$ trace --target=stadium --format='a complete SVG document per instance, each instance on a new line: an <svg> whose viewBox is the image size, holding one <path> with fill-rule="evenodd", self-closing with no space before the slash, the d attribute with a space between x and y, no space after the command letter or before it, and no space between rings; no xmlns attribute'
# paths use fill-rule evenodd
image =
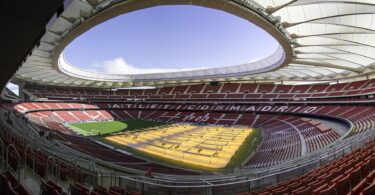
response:
<svg viewBox="0 0 375 195"><path fill-rule="evenodd" d="M18 2L10 0L0 2L1 37L0 72L1 99L0 110L0 146L1 150L0 181L0 194L9 195L26 194L58 195L62 194L139 195L310 195L375 194L375 109L374 105L375 83L375 2L368 0L127 0L59 0ZM166 53L167 67L159 68L160 63L147 54L164 55L159 49L170 46L171 51L175 50L172 35L163 35L172 39L167 43L161 37L169 28L155 27L153 22L147 24L154 30L147 30L144 18L136 20L135 24L128 22L128 29L139 27L143 32L137 32L144 42L129 34L121 34L122 38L115 38L115 29L107 28L104 41L85 40L96 32L104 32L103 27L118 24L119 18L157 9L173 9L175 15L160 19L160 26L174 21L175 30L185 31L184 26L193 30L189 33L201 38L199 43L202 50L190 48L188 35L183 34L186 49L201 55L195 67L177 66L176 58L191 63L190 54L182 57L175 53ZM256 32L244 34L221 18L217 22L232 32L230 41L215 49L233 53L212 54L217 59L212 66L203 67L206 47L220 41L210 40L215 35L203 36L205 27L214 31L214 23L194 26L178 21L183 7L202 9L210 14L195 17L195 21L205 21L204 17L211 17L211 11L237 18L247 25L252 25ZM120 59L105 61L106 71L95 71L98 63L88 66L82 65L102 54L115 53L120 49L108 40L120 42L126 38L133 51L140 51L138 58L152 65L140 68L131 66ZM264 55L241 61L237 54L249 53L231 48L230 44L241 45L251 38L261 40L273 40L256 42L250 53L268 51ZM159 37L162 44L152 49L148 33ZM108 65L114 62L132 68L122 72ZM72 50L77 43L86 41L86 49ZM145 43L148 48L134 47L133 42L140 45ZM98 53L86 54L101 49ZM10 87L17 86L17 92Z"/></svg>

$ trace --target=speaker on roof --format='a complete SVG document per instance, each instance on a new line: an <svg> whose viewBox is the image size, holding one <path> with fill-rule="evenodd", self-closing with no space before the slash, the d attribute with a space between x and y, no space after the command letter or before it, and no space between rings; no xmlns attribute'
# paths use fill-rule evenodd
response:
<svg viewBox="0 0 375 195"><path fill-rule="evenodd" d="M215 81L211 82L210 81L210 86L219 86L219 82Z"/></svg>

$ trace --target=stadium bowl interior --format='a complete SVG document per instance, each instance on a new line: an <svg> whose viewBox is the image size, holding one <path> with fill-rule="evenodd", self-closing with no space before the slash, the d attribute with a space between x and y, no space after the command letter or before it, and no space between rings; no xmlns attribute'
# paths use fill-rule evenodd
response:
<svg viewBox="0 0 375 195"><path fill-rule="evenodd" d="M260 0L54 0L47 2L28 2L21 6L10 0L5 0L0 9L4 40L0 60L4 66L1 72L0 140L1 156L1 194L150 194L178 194L223 195L242 194L375 194L375 110L374 105L375 75L374 2L367 0L339 0L335 1L283 0L278 1ZM247 64L163 73L127 74L97 73L71 65L64 55L64 49L75 39L96 26L117 16L139 10L162 5L191 5L211 8L232 14L258 26L277 40L279 48L268 57ZM9 81L19 87L18 95L5 86Z"/></svg>

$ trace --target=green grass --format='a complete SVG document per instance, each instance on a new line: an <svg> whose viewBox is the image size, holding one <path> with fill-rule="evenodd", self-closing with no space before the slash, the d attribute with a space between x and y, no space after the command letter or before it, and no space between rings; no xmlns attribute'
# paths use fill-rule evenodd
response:
<svg viewBox="0 0 375 195"><path fill-rule="evenodd" d="M158 162L169 165L177 167L199 171L207 172L211 172L224 173L224 174L233 172L234 169L238 167L256 150L258 146L261 142L262 138L260 129L254 129L253 133L251 133L236 152L235 154L228 163L226 167L220 169L207 167L186 163L179 161L173 160L168 158L164 158L160 156L154 155L132 148L106 140L105 138L99 138L99 141L106 143L115 147L123 149L137 156L151 161Z"/></svg>
<svg viewBox="0 0 375 195"><path fill-rule="evenodd" d="M250 134L240 147L227 165L226 168L232 169L238 167L256 150L258 146L261 142L262 141L262 137L261 130L259 129L254 128L254 130L252 134Z"/></svg>
<svg viewBox="0 0 375 195"><path fill-rule="evenodd" d="M68 124L68 128L69 127L74 131L84 136L89 136L98 135L99 131L101 135L102 135L119 132L124 131L128 131L132 130L152 127L157 126L163 125L166 123L152 121L138 120L130 120L126 121L112 121L98 122L76 123L72 123Z"/></svg>

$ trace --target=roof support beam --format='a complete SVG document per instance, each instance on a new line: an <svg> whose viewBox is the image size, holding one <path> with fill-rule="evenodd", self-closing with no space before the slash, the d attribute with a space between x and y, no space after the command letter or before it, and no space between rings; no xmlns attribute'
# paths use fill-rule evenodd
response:
<svg viewBox="0 0 375 195"><path fill-rule="evenodd" d="M311 22L309 23L316 24L332 25L335 26L353 28L362 30L366 31L375 32L375 29L360 27L362 26L356 26L345 24L336 23L328 22L321 22L317 21L315 22Z"/></svg>
<svg viewBox="0 0 375 195"><path fill-rule="evenodd" d="M310 19L303 21L293 23L285 22L282 23L285 28L287 28L295 26L300 24L312 22L321 20L335 18L339 17L350 16L364 15L375 14L372 12L364 12L362 13L352 13L344 14L340 14L329 16L322 17Z"/></svg>
<svg viewBox="0 0 375 195"><path fill-rule="evenodd" d="M288 7L299 6L303 5L320 4L328 4L332 3L337 4L347 4L360 5L371 6L375 6L375 4L362 2L354 1L342 0L344 1L330 0L311 0L309 1L304 1L294 2L288 5Z"/></svg>
<svg viewBox="0 0 375 195"><path fill-rule="evenodd" d="M291 4L292 4L298 1L299 0L292 0L284 4L274 7L270 6L266 8L266 11L271 14L272 14L281 9L290 5Z"/></svg>
<svg viewBox="0 0 375 195"><path fill-rule="evenodd" d="M313 66L326 67L340 69L347 70L358 73L362 73L362 71L355 68L348 67L344 67L342 66L329 63L323 63L307 61L299 60L294 60L292 63L296 64L309 65Z"/></svg>
<svg viewBox="0 0 375 195"><path fill-rule="evenodd" d="M355 55L366 58L370 59L375 61L375 58L371 58L373 57L363 55L349 51L340 49L334 47L320 46L318 47L321 47L329 49L338 51L337 53L333 52L305 52L297 50L294 52L297 54L323 54L321 55L328 54L350 54ZM314 47L313 45L310 47Z"/></svg>
<svg viewBox="0 0 375 195"><path fill-rule="evenodd" d="M360 35L367 34L375 34L375 32L371 31L372 32L344 32L338 33L340 32L334 33L327 33L317 34L305 35L301 35L291 34L291 37L294 39L306 38L311 37L325 37L331 35L353 35L362 34Z"/></svg>

